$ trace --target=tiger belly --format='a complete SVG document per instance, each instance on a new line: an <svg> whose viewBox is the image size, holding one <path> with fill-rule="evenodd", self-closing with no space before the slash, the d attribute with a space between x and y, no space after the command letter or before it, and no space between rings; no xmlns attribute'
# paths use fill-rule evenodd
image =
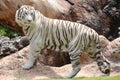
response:
<svg viewBox="0 0 120 80"><path fill-rule="evenodd" d="M46 47L48 48L46 49L54 50L55 51L68 52L68 50L67 46L63 45L60 46L50 45Z"/></svg>

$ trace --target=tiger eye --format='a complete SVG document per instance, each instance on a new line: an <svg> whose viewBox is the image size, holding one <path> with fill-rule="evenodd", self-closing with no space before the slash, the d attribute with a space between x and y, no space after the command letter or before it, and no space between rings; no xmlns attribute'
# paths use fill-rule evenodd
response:
<svg viewBox="0 0 120 80"><path fill-rule="evenodd" d="M27 12L24 14L27 15Z"/></svg>
<svg viewBox="0 0 120 80"><path fill-rule="evenodd" d="M33 13L30 14L33 15Z"/></svg>
<svg viewBox="0 0 120 80"><path fill-rule="evenodd" d="M17 19L20 20L19 16Z"/></svg>

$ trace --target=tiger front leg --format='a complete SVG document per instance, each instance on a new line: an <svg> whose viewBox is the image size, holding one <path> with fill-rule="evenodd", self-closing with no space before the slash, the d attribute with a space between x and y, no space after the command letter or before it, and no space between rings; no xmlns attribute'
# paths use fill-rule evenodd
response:
<svg viewBox="0 0 120 80"><path fill-rule="evenodd" d="M41 50L40 48L36 48L36 46L30 45L30 50L28 54L28 59L26 63L21 67L24 69L28 69L32 68Z"/></svg>

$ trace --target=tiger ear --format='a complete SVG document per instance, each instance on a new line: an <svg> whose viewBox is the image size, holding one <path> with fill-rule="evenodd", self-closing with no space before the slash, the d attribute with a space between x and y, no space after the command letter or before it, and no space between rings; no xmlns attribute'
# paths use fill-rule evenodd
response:
<svg viewBox="0 0 120 80"><path fill-rule="evenodd" d="M18 9L15 14L15 22L19 21L18 20Z"/></svg>
<svg viewBox="0 0 120 80"><path fill-rule="evenodd" d="M32 9L36 9L34 7L29 5Z"/></svg>
<svg viewBox="0 0 120 80"><path fill-rule="evenodd" d="M17 8L19 9L21 6L22 5L18 5Z"/></svg>

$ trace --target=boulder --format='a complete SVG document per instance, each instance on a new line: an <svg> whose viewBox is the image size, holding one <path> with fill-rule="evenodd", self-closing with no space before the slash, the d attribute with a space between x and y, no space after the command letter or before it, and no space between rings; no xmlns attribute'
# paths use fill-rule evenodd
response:
<svg viewBox="0 0 120 80"><path fill-rule="evenodd" d="M28 46L29 42L29 40L28 39L24 37L19 37L21 36L14 38L10 39L9 37L1 36L0 37L0 54L1 58L3 56L9 55L16 52L25 47Z"/></svg>
<svg viewBox="0 0 120 80"><path fill-rule="evenodd" d="M110 41L106 38L104 36L100 36L101 43L102 47L102 54L112 63L119 63L120 61L120 37L117 38L112 41Z"/></svg>
<svg viewBox="0 0 120 80"><path fill-rule="evenodd" d="M67 14L65 13L69 10L70 4L68 3L64 0L58 1L60 0L16 0L18 1L14 0L1 0L0 3L0 25L9 25L7 26L14 30L16 30L21 34L19 35L23 35L23 33L21 27L18 26L15 21L15 13L18 8L22 5L29 5L33 6L46 16L52 18L61 18L62 16L62 14Z"/></svg>

